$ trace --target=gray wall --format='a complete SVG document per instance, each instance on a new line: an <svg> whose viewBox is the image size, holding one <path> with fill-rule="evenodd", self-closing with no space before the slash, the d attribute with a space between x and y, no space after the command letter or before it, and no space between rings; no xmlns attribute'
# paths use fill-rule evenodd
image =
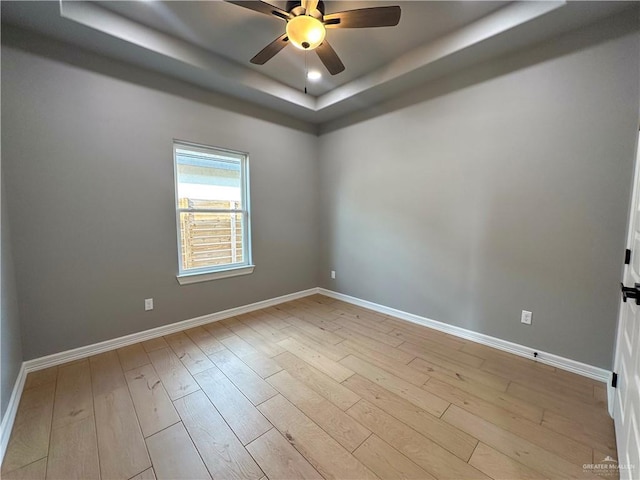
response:
<svg viewBox="0 0 640 480"><path fill-rule="evenodd" d="M144 72L58 45L3 31L2 72L2 161L9 202L25 359L29 359L317 286L318 219L317 214L317 136L300 130L309 126ZM174 138L250 152L254 274L182 287L176 282L177 262L172 145ZM144 298L154 297L154 311L144 312ZM33 54L42 50L48 57Z"/></svg>
<svg viewBox="0 0 640 480"><path fill-rule="evenodd" d="M338 125L328 126L336 130L321 136L322 247L321 285L336 291L602 367L611 368L635 143L638 127L639 43L636 15L627 14L515 55L497 60L437 82ZM522 309L533 311L533 326L519 323ZM330 269L337 270L337 280L329 280Z"/></svg>
<svg viewBox="0 0 640 480"><path fill-rule="evenodd" d="M22 354L21 340L13 262L7 206L3 179L0 187L1 197L0 202L1 206L0 219L1 236L0 241L1 258L0 263L1 267L0 288L1 292L0 331L0 418L4 416L23 359Z"/></svg>

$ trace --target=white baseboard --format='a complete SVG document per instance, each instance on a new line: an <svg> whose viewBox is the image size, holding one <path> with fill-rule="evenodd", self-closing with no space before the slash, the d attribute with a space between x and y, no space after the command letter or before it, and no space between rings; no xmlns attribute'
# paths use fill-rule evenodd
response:
<svg viewBox="0 0 640 480"><path fill-rule="evenodd" d="M318 287L293 293L214 313L182 321L105 341L50 355L26 361L24 366L27 373L76 360L137 343L202 325L214 322L245 313L269 307L318 293Z"/></svg>
<svg viewBox="0 0 640 480"><path fill-rule="evenodd" d="M535 360L548 365L606 383L610 378L611 372L607 370L553 354L545 352L456 326L381 305L354 297L322 288L318 288L320 294L385 314L469 340L517 355L523 357ZM538 357L533 357L536 352Z"/></svg>
<svg viewBox="0 0 640 480"><path fill-rule="evenodd" d="M4 415L0 424L0 464L2 463L8 444L10 436L26 380L26 375L25 364L23 363L20 369L8 404Z"/></svg>

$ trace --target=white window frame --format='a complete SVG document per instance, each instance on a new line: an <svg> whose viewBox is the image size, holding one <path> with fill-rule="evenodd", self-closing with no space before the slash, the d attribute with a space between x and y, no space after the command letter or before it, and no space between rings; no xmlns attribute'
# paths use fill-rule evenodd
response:
<svg viewBox="0 0 640 480"><path fill-rule="evenodd" d="M249 174L249 156L248 152L242 152L219 147L200 144L174 139L173 146L174 182L176 216L178 269L177 280L182 285L195 283L242 275L251 274L256 266L252 264L251 245L250 201ZM244 208L239 210L229 209L185 209L179 207L177 149L186 149L207 154L226 153L241 158L240 165L241 202ZM242 242L243 248L243 262L231 264L205 267L194 269L183 270L181 253L182 247L180 213L185 212L194 212L217 213L225 212L242 214L244 229Z"/></svg>

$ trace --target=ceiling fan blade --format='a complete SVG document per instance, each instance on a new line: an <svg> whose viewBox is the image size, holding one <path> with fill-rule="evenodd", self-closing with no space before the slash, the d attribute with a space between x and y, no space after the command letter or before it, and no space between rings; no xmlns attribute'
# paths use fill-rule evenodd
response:
<svg viewBox="0 0 640 480"><path fill-rule="evenodd" d="M269 44L264 48L250 60L251 63L259 65L263 65L264 64L273 57L279 52L287 45L289 40L286 33L279 37Z"/></svg>
<svg viewBox="0 0 640 480"><path fill-rule="evenodd" d="M373 27L394 26L398 24L401 16L401 8L398 6L386 6L382 7L376 7L352 10L328 14L324 16L324 23L326 28L362 28Z"/></svg>
<svg viewBox="0 0 640 480"><path fill-rule="evenodd" d="M290 19L291 15L287 12L279 8L262 1L247 1L225 0L229 3L236 5L261 13L271 16L274 16L286 20Z"/></svg>
<svg viewBox="0 0 640 480"><path fill-rule="evenodd" d="M327 69L331 74L331 75L335 75L345 70L345 67L335 51L327 41L325 40L322 44L315 49L318 56Z"/></svg>
<svg viewBox="0 0 640 480"><path fill-rule="evenodd" d="M311 15L313 11L317 9L318 4L318 0L302 0L301 6L305 9L305 14L307 15Z"/></svg>

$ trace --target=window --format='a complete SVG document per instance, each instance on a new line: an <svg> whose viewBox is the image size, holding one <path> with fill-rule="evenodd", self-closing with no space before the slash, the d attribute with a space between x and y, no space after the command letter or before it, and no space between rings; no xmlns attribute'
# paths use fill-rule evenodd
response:
<svg viewBox="0 0 640 480"><path fill-rule="evenodd" d="M252 273L248 192L248 154L182 142L174 142L174 158L176 189L176 210L178 238L179 283L184 284Z"/></svg>

